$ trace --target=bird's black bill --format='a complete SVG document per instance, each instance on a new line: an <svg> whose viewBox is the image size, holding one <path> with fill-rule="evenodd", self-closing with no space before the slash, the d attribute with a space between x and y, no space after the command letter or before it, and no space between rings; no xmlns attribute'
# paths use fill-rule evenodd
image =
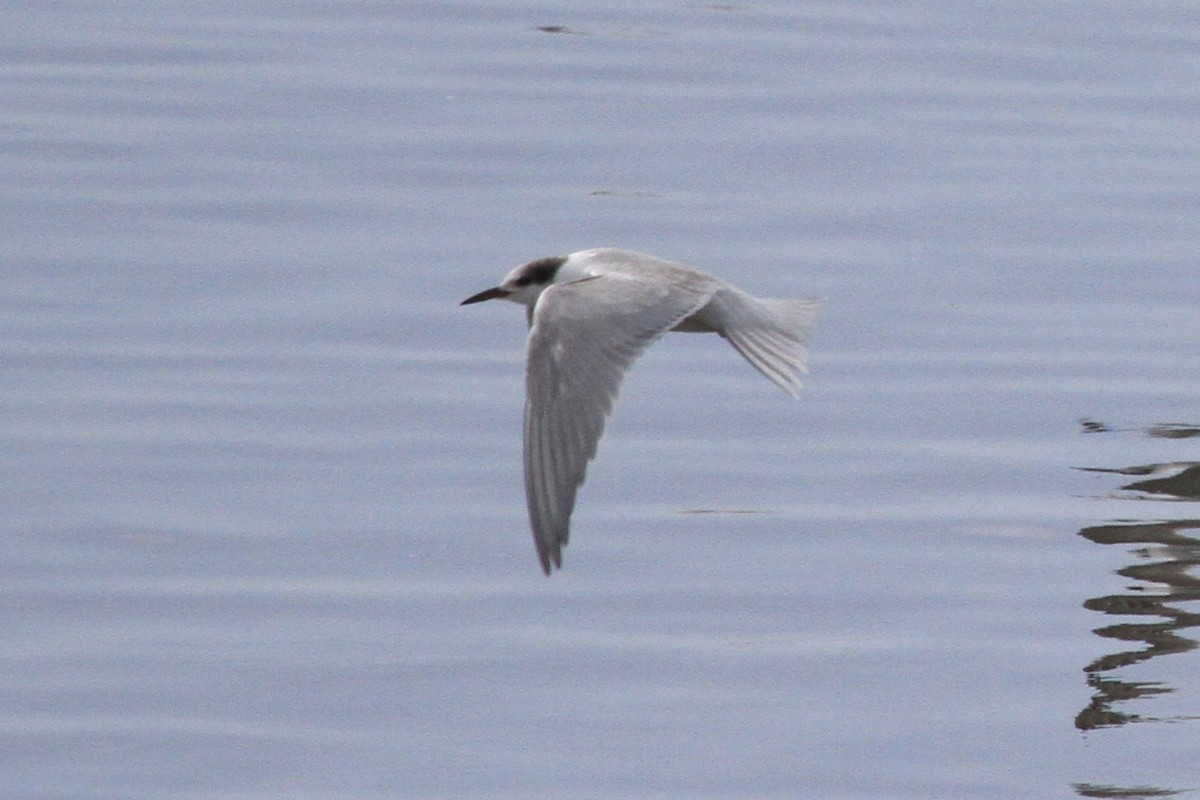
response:
<svg viewBox="0 0 1200 800"><path fill-rule="evenodd" d="M498 286L481 292L470 297L461 302L460 305L465 305L472 304L492 299L503 298L508 296L509 292L502 290Z"/></svg>

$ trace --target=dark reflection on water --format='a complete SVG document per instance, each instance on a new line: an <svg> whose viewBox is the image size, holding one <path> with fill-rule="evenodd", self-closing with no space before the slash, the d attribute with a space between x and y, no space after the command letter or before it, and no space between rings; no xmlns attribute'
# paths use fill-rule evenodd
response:
<svg viewBox="0 0 1200 800"><path fill-rule="evenodd" d="M1167 477L1154 478L1125 485L1122 489L1170 495L1183 499L1200 499L1200 464L1191 463L1184 466L1183 470ZM1176 464L1170 468L1180 466Z"/></svg>
<svg viewBox="0 0 1200 800"><path fill-rule="evenodd" d="M1150 618L1155 621L1122 622L1097 628L1094 632L1100 637L1122 643L1138 643L1146 646L1120 650L1097 659L1085 667L1088 683L1094 692L1088 706L1076 716L1076 726L1082 731L1140 721L1163 720L1119 711L1114 708L1140 698L1172 692L1173 688L1158 682L1127 681L1106 674L1159 656L1186 652L1197 648L1197 642L1178 633L1200 625L1200 614L1181 609L1178 604L1200 600L1200 580L1189 572L1200 563L1200 520L1182 520L1172 522L1124 523L1083 528L1080 535L1099 544L1138 545L1133 551L1138 561L1117 571L1120 576L1139 582L1123 593L1092 598L1083 603L1088 609L1112 616Z"/></svg>
<svg viewBox="0 0 1200 800"><path fill-rule="evenodd" d="M1200 462L1168 462L1117 468L1105 468L1085 467L1077 468L1083 471L1109 473L1125 475L1152 476L1146 479L1123 485L1120 489L1159 495L1164 495L1183 500L1191 500L1200 499Z"/></svg>
<svg viewBox="0 0 1200 800"><path fill-rule="evenodd" d="M1091 798L1143 798L1166 797L1182 794L1184 790L1169 790L1150 787L1122 787L1079 783L1074 785L1076 792L1079 796Z"/></svg>
<svg viewBox="0 0 1200 800"><path fill-rule="evenodd" d="M1133 562L1115 572L1131 582L1124 592L1091 598L1084 602L1085 609L1125 619L1093 630L1097 636L1119 644L1117 649L1083 667L1092 695L1087 705L1076 717L1075 725L1082 732L1140 722L1180 722L1196 718L1182 714L1148 716L1130 710L1139 701L1176 692L1176 688L1163 681L1129 679L1117 673L1160 656L1181 654L1197 649L1197 640L1182 633L1200 626L1200 613L1186 609L1185 605L1200 600L1200 580L1195 573L1200 561L1200 517L1174 520L1124 521L1082 528L1079 535L1097 544L1127 546ZM1139 499L1153 502L1172 501L1186 503L1200 499L1200 461L1174 461L1118 467L1078 467L1084 471L1139 478L1121 485L1114 499ZM1120 428L1091 420L1080 420L1084 433L1136 432L1157 439L1186 439L1200 435L1200 426L1176 423ZM1115 798L1167 797L1185 791L1142 786L1128 787L1081 783L1073 785L1077 794L1084 797Z"/></svg>
<svg viewBox="0 0 1200 800"><path fill-rule="evenodd" d="M1184 423L1156 423L1148 426L1118 427L1103 422L1084 418L1079 421L1085 433L1140 432L1152 438L1176 439L1191 438L1200 436L1200 425L1196 425Z"/></svg>

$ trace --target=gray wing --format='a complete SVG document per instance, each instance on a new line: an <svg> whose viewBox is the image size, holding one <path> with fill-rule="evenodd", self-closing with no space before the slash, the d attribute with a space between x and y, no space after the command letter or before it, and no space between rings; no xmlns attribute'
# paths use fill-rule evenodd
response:
<svg viewBox="0 0 1200 800"><path fill-rule="evenodd" d="M584 481L587 464L593 457L627 369L651 343L708 302L719 284L702 278L670 283L617 274L605 274L570 283L553 285L542 293L533 312L527 349L526 400L524 419L524 465L528 510L537 551L544 571L549 576L552 564L560 568L578 488Z"/></svg>

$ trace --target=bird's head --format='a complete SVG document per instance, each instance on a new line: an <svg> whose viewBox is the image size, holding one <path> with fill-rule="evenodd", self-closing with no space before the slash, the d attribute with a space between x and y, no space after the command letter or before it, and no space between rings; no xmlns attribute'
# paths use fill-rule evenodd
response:
<svg viewBox="0 0 1200 800"><path fill-rule="evenodd" d="M499 298L519 303L532 308L544 290L554 283L560 277L559 270L567 261L567 257L547 257L527 263L512 270L498 286L478 293L464 300L460 305L466 305Z"/></svg>

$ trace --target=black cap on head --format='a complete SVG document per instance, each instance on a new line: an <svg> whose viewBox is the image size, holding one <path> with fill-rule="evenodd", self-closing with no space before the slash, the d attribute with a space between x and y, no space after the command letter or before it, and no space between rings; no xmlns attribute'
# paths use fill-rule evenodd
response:
<svg viewBox="0 0 1200 800"><path fill-rule="evenodd" d="M521 274L515 282L518 286L550 284L560 267L567 261L567 257L556 256L543 258L525 264L521 269Z"/></svg>

